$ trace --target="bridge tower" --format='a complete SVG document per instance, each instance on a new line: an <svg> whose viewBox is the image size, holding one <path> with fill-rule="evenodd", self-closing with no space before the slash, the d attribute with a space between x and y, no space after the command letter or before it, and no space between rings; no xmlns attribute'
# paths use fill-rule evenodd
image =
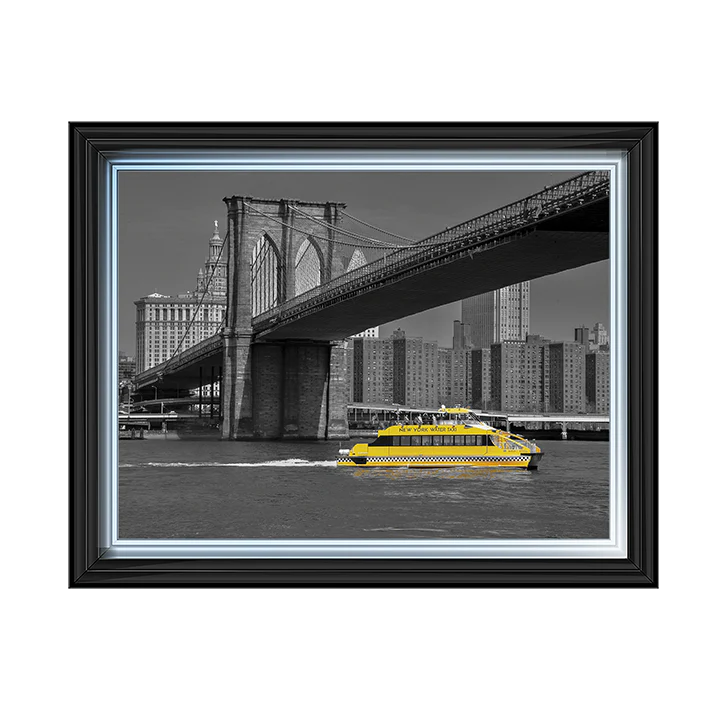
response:
<svg viewBox="0 0 723 723"><path fill-rule="evenodd" d="M344 261L334 243L344 204L329 202L323 203L234 196L225 199L228 218L228 283L226 324L223 330L223 417L222 440L260 439L348 439L347 409L346 350L343 343L308 340L277 340L268 343L254 337L253 318L345 272Z"/></svg>

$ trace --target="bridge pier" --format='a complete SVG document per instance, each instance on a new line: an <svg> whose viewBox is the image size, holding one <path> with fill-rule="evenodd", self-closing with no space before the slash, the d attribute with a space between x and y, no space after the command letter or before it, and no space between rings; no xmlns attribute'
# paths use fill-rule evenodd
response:
<svg viewBox="0 0 723 723"><path fill-rule="evenodd" d="M223 372L223 411L222 440L254 439L254 428L252 394L252 385L251 334L236 333L229 329L224 329L222 333L224 341Z"/></svg>
<svg viewBox="0 0 723 723"><path fill-rule="evenodd" d="M347 412L348 396L346 350L342 344L290 342L246 344L237 337L225 336L228 346L224 357L223 412L222 440L278 439L294 440L349 439ZM232 367L236 355L236 369Z"/></svg>
<svg viewBox="0 0 723 723"><path fill-rule="evenodd" d="M345 342L333 342L330 348L329 375L329 387L327 409L327 422L326 439L349 439L348 419L349 381L347 377L347 356L348 350Z"/></svg>
<svg viewBox="0 0 723 723"><path fill-rule="evenodd" d="M284 371L283 346L278 344L258 344L252 346L251 354L253 366L252 378L253 382L252 397L253 423L253 437L259 439L276 439L281 438L283 405Z"/></svg>

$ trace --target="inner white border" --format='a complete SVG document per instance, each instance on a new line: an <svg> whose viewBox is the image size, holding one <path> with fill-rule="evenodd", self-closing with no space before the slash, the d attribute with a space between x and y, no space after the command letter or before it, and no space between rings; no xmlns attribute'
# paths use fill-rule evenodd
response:
<svg viewBox="0 0 723 723"><path fill-rule="evenodd" d="M103 558L500 558L618 558L627 556L627 277L626 273L627 245L627 170L624 154L618 151L500 152L398 152L247 152L237 153L184 152L180 153L139 152L118 154L110 163L106 202L109 212L100 247L111 250L100 276L108 296L101 303L107 334L101 347L109 350L108 356L102 356L106 395L101 402L101 469L107 482L99 509ZM151 540L118 538L118 419L117 415L118 277L118 172L126 171L567 171L606 170L610 172L610 247L611 352L610 539L568 540L529 539L525 540L312 540Z"/></svg>

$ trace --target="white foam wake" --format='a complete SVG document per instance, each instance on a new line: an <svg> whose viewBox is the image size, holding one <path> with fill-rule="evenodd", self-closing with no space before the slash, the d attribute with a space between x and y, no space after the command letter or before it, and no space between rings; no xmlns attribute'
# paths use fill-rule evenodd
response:
<svg viewBox="0 0 723 723"><path fill-rule="evenodd" d="M332 460L313 461L295 458L283 460L275 460L260 462L149 462L137 464L122 464L118 466L123 467L150 466L153 467L331 467L336 466L336 462Z"/></svg>

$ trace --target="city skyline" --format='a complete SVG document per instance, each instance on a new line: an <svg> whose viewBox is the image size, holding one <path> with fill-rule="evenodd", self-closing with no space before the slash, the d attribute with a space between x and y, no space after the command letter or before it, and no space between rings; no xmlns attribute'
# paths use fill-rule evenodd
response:
<svg viewBox="0 0 723 723"><path fill-rule="evenodd" d="M407 336L402 328L397 328L389 338L357 337L348 341L347 369L350 402L389 405L393 404L428 409L443 405L501 412L518 412L609 413L610 395L610 357L606 330L600 322L595 324L596 334L590 338L587 327L575 328L576 342L553 340L530 334L523 339L506 339L493 342L488 348L468 346L466 325L454 320L454 331L457 344L452 348L445 348L433 340Z"/></svg>
<svg viewBox="0 0 723 723"><path fill-rule="evenodd" d="M155 292L174 297L193 288L197 269L203 264L210 228L217 219L223 236L225 224L222 197L241 188L250 195L284 197L329 198L345 202L351 213L389 231L418 239L521 198L577 174L572 173L525 172L341 173L337 172L253 173L210 172L206 173L128 172L119 175L119 349L135 349L134 302ZM609 327L609 263L605 261L530 282L530 332L562 340L571 338L568 329L593 318ZM381 325L380 336L387 337L397 326L403 326L409 336L422 336L448 348L452 346L452 320L462 318L460 301Z"/></svg>

